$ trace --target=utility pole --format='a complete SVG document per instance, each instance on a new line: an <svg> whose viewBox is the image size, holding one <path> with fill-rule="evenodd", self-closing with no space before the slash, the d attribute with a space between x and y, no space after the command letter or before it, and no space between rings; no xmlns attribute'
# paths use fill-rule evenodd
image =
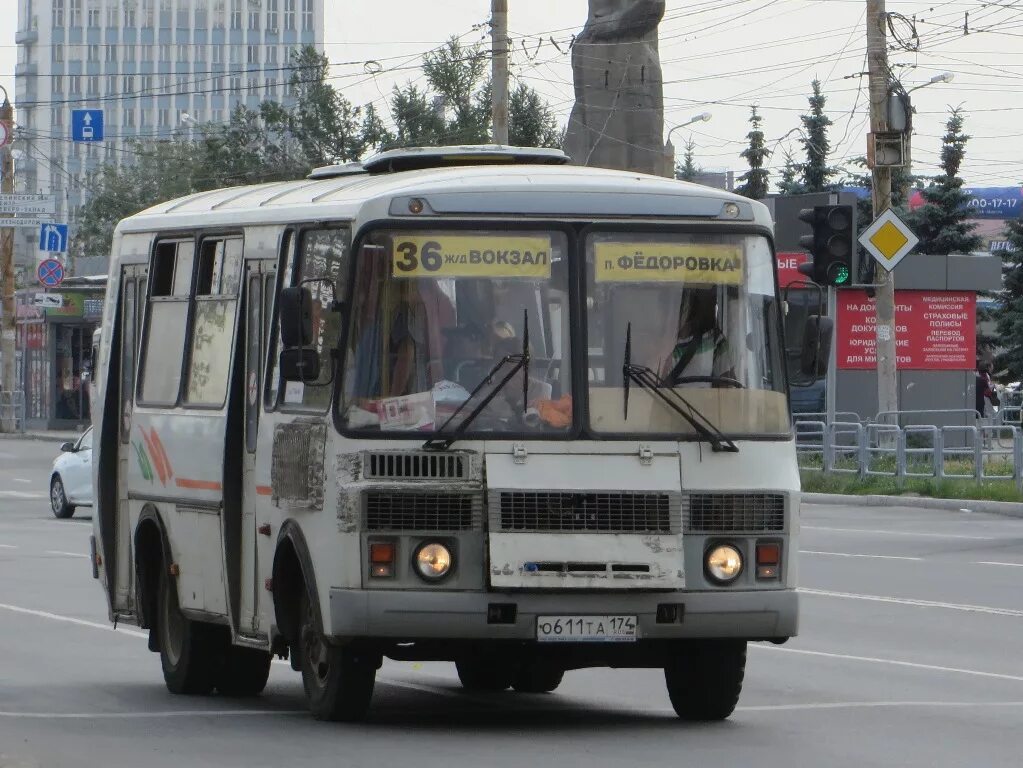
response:
<svg viewBox="0 0 1023 768"><path fill-rule="evenodd" d="M508 73L508 50L509 46L508 31L508 0L491 0L492 84L492 108L493 140L495 144L504 145L509 144L508 129L509 112L508 107L509 96Z"/></svg>
<svg viewBox="0 0 1023 768"><path fill-rule="evenodd" d="M8 393L8 405L13 405L13 393L16 389L15 332L16 323L15 312L15 286L13 262L14 228L3 228L0 232L0 260L3 266L0 281L0 293L2 297L2 329L0 333L0 355L2 359L2 379L0 383L0 391ZM9 141L0 150L0 175L2 179L0 190L4 194L14 193L14 159ZM4 122L9 129L13 129L13 108L4 89L3 102L0 106L0 122ZM1 411L0 432L13 432L15 428L15 415L12 406Z"/></svg>
<svg viewBox="0 0 1023 768"><path fill-rule="evenodd" d="M895 286L893 273L882 267L875 270L876 365L878 384L878 411L883 412L898 410L898 397L896 361ZM886 15L884 0L866 0L866 26L871 132L875 135L889 131L889 82L890 70L888 66L885 29ZM871 169L873 214L875 219L891 206L891 168L876 165Z"/></svg>

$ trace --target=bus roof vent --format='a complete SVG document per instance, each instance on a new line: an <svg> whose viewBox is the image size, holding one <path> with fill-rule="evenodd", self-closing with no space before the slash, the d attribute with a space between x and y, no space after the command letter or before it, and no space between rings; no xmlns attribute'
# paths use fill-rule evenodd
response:
<svg viewBox="0 0 1023 768"><path fill-rule="evenodd" d="M307 176L308 179L323 179L362 174L367 173L362 163L356 162L350 162L336 165L325 166L313 169Z"/></svg>
<svg viewBox="0 0 1023 768"><path fill-rule="evenodd" d="M372 174L435 168L466 166L532 164L555 165L567 164L571 158L559 149L549 148L516 147L497 145L469 145L465 146L416 147L389 150L372 156L362 163L364 170Z"/></svg>

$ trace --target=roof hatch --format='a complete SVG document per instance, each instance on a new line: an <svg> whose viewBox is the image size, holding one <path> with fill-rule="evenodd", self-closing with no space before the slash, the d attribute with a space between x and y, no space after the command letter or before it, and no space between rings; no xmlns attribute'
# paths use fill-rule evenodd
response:
<svg viewBox="0 0 1023 768"><path fill-rule="evenodd" d="M360 173L374 174L435 168L466 166L534 164L553 165L567 164L571 159L561 150L550 148L516 147L496 145L469 145L465 146L416 147L389 150L375 155L361 163L352 163L315 169L308 177L318 179Z"/></svg>

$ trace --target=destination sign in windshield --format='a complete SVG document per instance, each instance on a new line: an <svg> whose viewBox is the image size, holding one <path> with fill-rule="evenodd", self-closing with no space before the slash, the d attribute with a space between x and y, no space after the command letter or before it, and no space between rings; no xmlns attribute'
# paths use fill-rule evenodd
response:
<svg viewBox="0 0 1023 768"><path fill-rule="evenodd" d="M741 284L744 280L744 265L742 248L739 244L627 242L595 242L594 247L594 268L596 282L676 282L718 284Z"/></svg>
<svg viewBox="0 0 1023 768"><path fill-rule="evenodd" d="M410 233L395 235L392 256L392 276L402 278L449 278L454 277L551 279L551 238L547 236L506 234L482 234Z"/></svg>

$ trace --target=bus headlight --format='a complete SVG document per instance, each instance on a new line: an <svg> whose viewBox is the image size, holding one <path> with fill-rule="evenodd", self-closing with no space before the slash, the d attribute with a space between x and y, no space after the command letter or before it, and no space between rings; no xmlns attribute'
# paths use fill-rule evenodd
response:
<svg viewBox="0 0 1023 768"><path fill-rule="evenodd" d="M727 544L722 544L712 547L707 553L705 559L706 572L713 580L721 584L727 584L733 582L741 573L743 569L743 558L737 547Z"/></svg>
<svg viewBox="0 0 1023 768"><path fill-rule="evenodd" d="M435 581L442 579L449 574L453 565L453 557L451 551L445 546L437 542L426 542L418 547L414 555L414 563L417 571L424 580Z"/></svg>

